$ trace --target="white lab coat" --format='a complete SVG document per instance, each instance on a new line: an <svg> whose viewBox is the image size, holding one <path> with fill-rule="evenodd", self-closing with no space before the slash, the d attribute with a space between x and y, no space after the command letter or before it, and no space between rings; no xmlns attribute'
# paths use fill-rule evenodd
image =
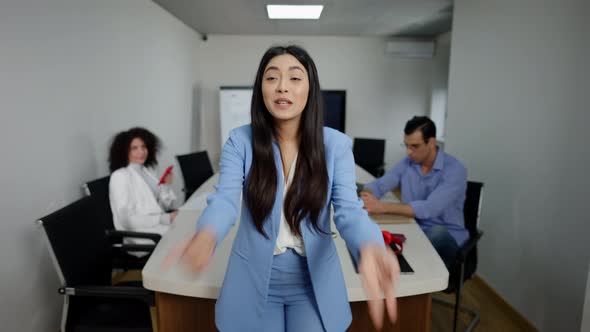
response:
<svg viewBox="0 0 590 332"><path fill-rule="evenodd" d="M149 186L138 172L131 165L117 170L111 174L109 186L109 196L111 208L113 216L114 225L117 230L124 230L142 232L157 233L162 235L166 233L170 226L169 218L160 218L167 212L163 211L171 206L176 197L172 188L166 185L161 185L160 190L159 197L156 198ZM153 243L149 240L141 239L126 239L126 243L146 244ZM142 168L156 181L158 180L146 167Z"/></svg>

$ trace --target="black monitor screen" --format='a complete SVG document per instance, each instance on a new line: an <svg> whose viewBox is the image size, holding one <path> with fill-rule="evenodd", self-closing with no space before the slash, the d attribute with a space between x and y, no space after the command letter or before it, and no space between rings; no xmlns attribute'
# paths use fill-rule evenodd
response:
<svg viewBox="0 0 590 332"><path fill-rule="evenodd" d="M324 125L331 128L341 131L343 133L345 133L345 124L346 102L346 91L342 90L322 90L322 94L324 102Z"/></svg>

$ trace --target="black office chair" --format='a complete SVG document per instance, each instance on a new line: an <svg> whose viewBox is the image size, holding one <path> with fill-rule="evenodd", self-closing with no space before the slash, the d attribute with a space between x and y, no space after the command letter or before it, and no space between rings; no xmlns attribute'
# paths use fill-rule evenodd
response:
<svg viewBox="0 0 590 332"><path fill-rule="evenodd" d="M109 198L109 186L110 176L106 176L101 178L90 181L84 184L83 187L85 194L92 197L96 204L97 208L98 217L101 223L105 229L114 229L113 218Z"/></svg>
<svg viewBox="0 0 590 332"><path fill-rule="evenodd" d="M384 167L385 165L384 159L385 155L385 140L381 139L358 138L354 138L353 147L353 153L356 164L357 164L374 176L379 177L383 175L385 171Z"/></svg>
<svg viewBox="0 0 590 332"><path fill-rule="evenodd" d="M471 278L476 271L478 259L477 252L477 243L484 233L478 229L481 209L483 183L468 181L464 206L464 220L465 226L470 235L469 239L460 249L453 267L450 272L448 289L444 290L445 293L455 293L455 302L453 303L433 296L433 300L445 305L454 307L453 331L457 331L458 313L460 311L468 313L472 318L465 331L472 331L480 319L480 313L470 308L460 305L461 293L464 282Z"/></svg>
<svg viewBox="0 0 590 332"><path fill-rule="evenodd" d="M177 155L176 157L180 166L184 181L185 200L189 198L204 182L214 175L213 169L206 150L198 152L182 155Z"/></svg>
<svg viewBox="0 0 590 332"><path fill-rule="evenodd" d="M109 186L110 176L106 176L98 179L87 182L82 186L86 195L91 197L94 202L97 209L97 221L108 234L113 248L114 262L115 266L124 270L137 269L142 269L146 263L150 256L148 255L138 257L130 254L121 249L124 238L135 238L148 239L152 240L154 244L145 246L147 253L151 253L155 248L161 238L161 234L115 230L113 221L113 217L109 197Z"/></svg>
<svg viewBox="0 0 590 332"><path fill-rule="evenodd" d="M154 304L154 294L136 283L121 284L116 286L111 285L112 265L112 252L108 237L97 220L96 206L90 197L85 197L53 213L38 220L47 241L50 254L62 285L58 289L59 294L64 295L64 302L61 331L72 332L152 332L150 309ZM128 250L134 250L132 245Z"/></svg>

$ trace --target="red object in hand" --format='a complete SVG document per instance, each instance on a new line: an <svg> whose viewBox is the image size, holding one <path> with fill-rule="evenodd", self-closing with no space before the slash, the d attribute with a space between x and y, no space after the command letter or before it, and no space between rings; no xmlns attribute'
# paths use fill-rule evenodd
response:
<svg viewBox="0 0 590 332"><path fill-rule="evenodd" d="M173 165L171 165L167 167L159 181L158 185L162 185L165 181L166 177L170 174L173 168Z"/></svg>
<svg viewBox="0 0 590 332"><path fill-rule="evenodd" d="M382 229L382 233L385 244L391 247L393 250L395 254L401 253L403 249L403 243L406 239L404 235L402 234L393 234L387 231L383 230ZM391 244L393 243L394 245Z"/></svg>

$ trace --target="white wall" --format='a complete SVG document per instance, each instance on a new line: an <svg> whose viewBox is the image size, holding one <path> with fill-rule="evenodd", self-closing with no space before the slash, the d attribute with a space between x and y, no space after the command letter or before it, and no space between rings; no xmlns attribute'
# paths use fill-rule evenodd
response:
<svg viewBox="0 0 590 332"><path fill-rule="evenodd" d="M450 61L450 38L451 32L444 34L437 39L436 48L436 53L432 61L432 74L430 104L430 110L429 114L436 126L437 130L437 139L444 143L446 124L448 89L449 63Z"/></svg>
<svg viewBox="0 0 590 332"><path fill-rule="evenodd" d="M172 162L174 154L188 152L191 148L193 109L193 87L197 85L198 35L149 0L112 0L90 1L66 0L43 1L3 0L0 4L0 149L2 157L0 215L0 308L0 329L4 331L58 331L63 297L57 294L58 280L40 233L34 224L35 220L81 197L80 185L84 182L107 174L107 144L114 133L136 125L146 126L160 136L166 148L160 159L161 168Z"/></svg>
<svg viewBox="0 0 590 332"><path fill-rule="evenodd" d="M465 163L469 171L469 178L485 182L481 227L485 233L481 242L479 274L495 289L542 331L577 331L580 327L590 251L588 208L589 189L587 127L590 122L587 102L589 45L588 0L549 1L539 0L510 1L456 0L451 52L446 149Z"/></svg>
<svg viewBox="0 0 590 332"><path fill-rule="evenodd" d="M219 86L252 86L259 61L266 49L273 45L295 43L307 49L317 66L322 89L347 90L346 109L346 133L352 137L371 137L387 139L386 146L386 163L388 167L399 161L404 154L404 150L399 146L403 139L403 128L407 120L414 115L428 114L431 76L431 60L397 59L385 55L385 40L380 38L342 37L278 36L251 36L209 35L208 41L201 44L200 65L202 97L201 110L203 116L201 130L202 147L208 150L215 165L218 160L221 146L219 127Z"/></svg>

